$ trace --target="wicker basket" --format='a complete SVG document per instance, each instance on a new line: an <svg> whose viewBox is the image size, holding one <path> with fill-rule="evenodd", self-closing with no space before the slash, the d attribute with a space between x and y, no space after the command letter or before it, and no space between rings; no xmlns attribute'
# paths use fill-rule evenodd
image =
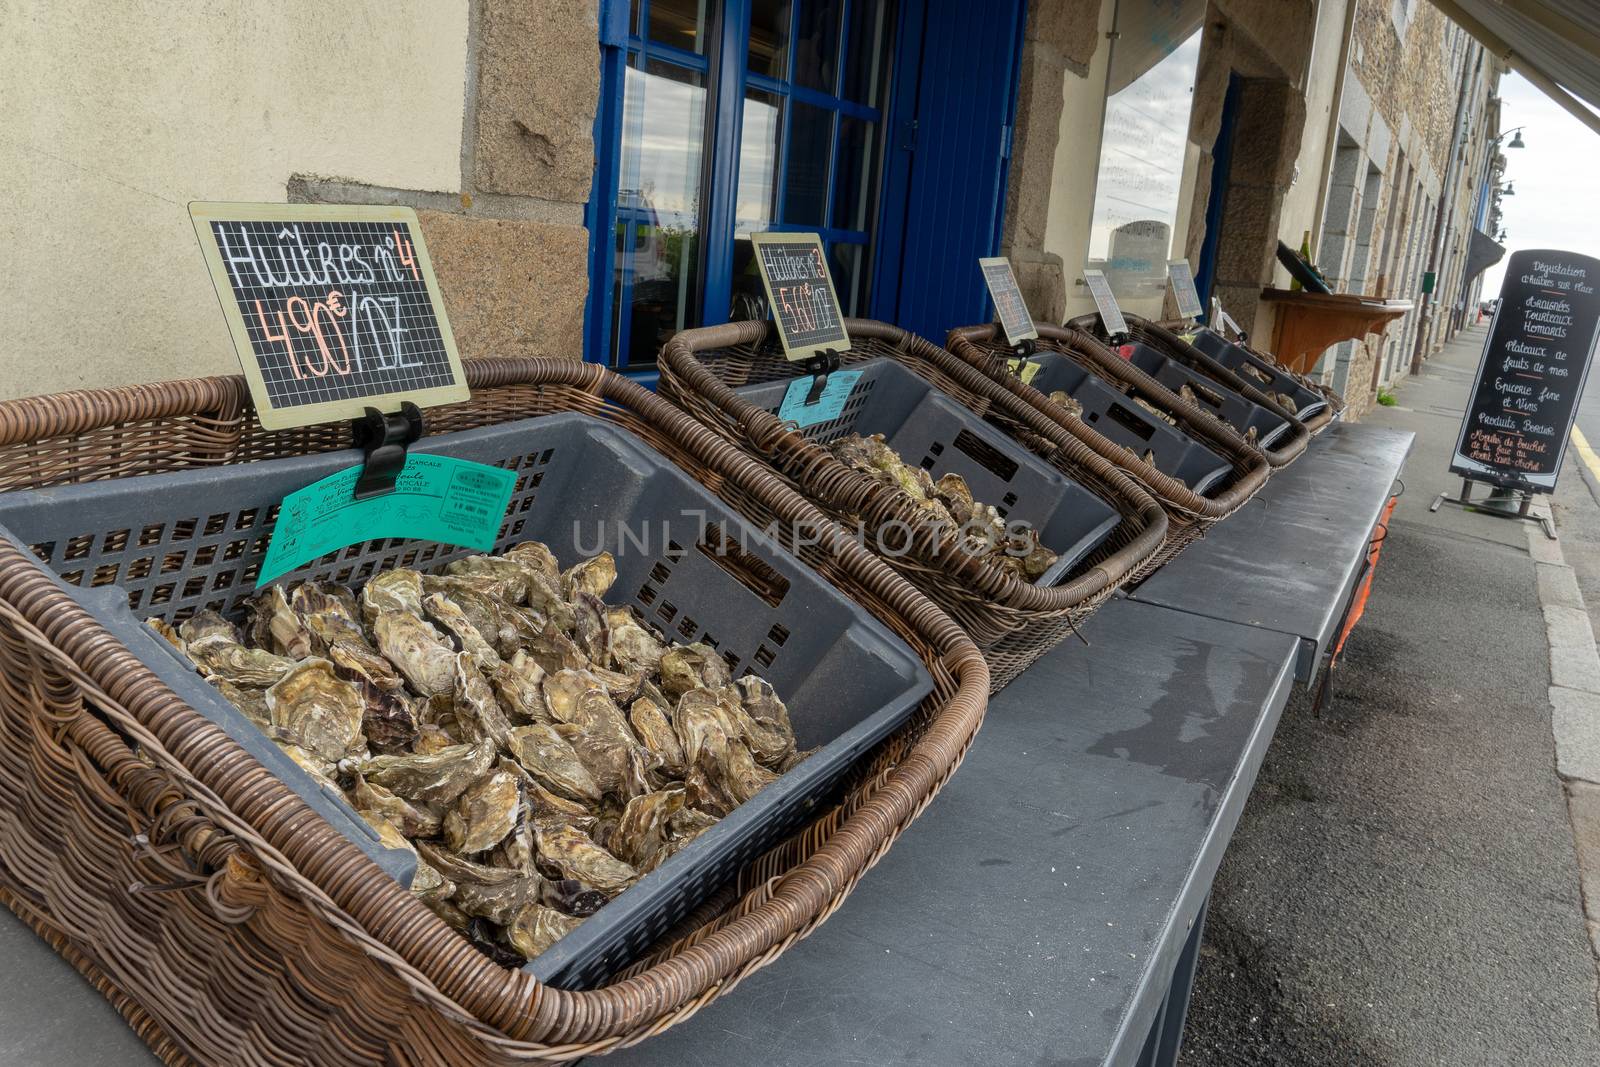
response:
<svg viewBox="0 0 1600 1067"><path fill-rule="evenodd" d="M870 537L893 523L915 532L891 563L956 619L975 640L989 662L995 692L1068 634L1161 550L1169 526L1163 509L1127 475L1054 422L949 353L895 326L864 320L846 320L852 347L840 355L844 366L887 357L908 368L977 415L998 409L1056 447L1053 465L1112 505L1123 519L1070 579L1056 586L1032 585L982 559L943 549L936 531L930 532L906 497L847 467L802 432L733 392L743 386L798 377L803 370L770 346L772 326L761 322L742 322L681 332L667 343L660 358L662 392L740 445L769 461L802 492L836 518L861 522Z"/></svg>
<svg viewBox="0 0 1600 1067"><path fill-rule="evenodd" d="M947 339L947 348L1089 446L1109 462L1116 463L1146 488L1167 510L1170 525L1166 543L1134 577L1135 581L1169 560L1214 523L1236 511L1264 485L1271 469L1264 455L1226 425L1200 411L1082 331L1039 324L1035 351L1061 354L1121 392L1140 399L1173 418L1182 432L1227 460L1233 469L1226 480L1203 494L1136 457L1054 403L1008 369L1007 360L1016 357L998 324L953 329ZM1055 456L1052 444L994 408L990 416L1043 456Z"/></svg>
<svg viewBox="0 0 1600 1067"><path fill-rule="evenodd" d="M1302 387L1319 395L1326 401L1327 407L1301 420L1313 437L1317 435L1328 427L1346 407L1346 400L1334 389L1288 367L1274 354L1255 347L1242 339L1230 342L1291 378ZM1192 324L1165 322L1161 326L1176 334L1192 328Z"/></svg>
<svg viewBox="0 0 1600 1067"><path fill-rule="evenodd" d="M1156 322L1135 315L1125 314L1132 340L1145 344L1193 371L1213 380L1287 421L1289 430L1280 443L1262 450L1273 468L1284 466L1296 459L1305 451L1311 435L1308 427L1259 388L1184 341L1175 333ZM1070 326L1086 331L1098 339L1106 340L1098 314L1088 314L1071 321Z"/></svg>
<svg viewBox="0 0 1600 1067"><path fill-rule="evenodd" d="M517 360L467 361L472 400L429 412L432 430L454 430L558 411L580 411L621 425L693 475L752 523L807 532L796 553L907 641L929 668L936 686L907 726L862 760L842 801L801 833L756 861L624 976L591 993L556 990L490 962L386 875L224 734L177 698L70 598L32 557L0 541L0 802L8 816L0 833L0 897L99 988L157 1054L170 1063L515 1064L572 1060L642 1040L684 1020L823 922L943 785L963 757L987 708L988 672L980 653L949 618L766 470L652 394L602 369L569 361ZM72 393L0 404L0 489L37 487L350 447L348 423L271 433L253 421L239 376Z"/></svg>

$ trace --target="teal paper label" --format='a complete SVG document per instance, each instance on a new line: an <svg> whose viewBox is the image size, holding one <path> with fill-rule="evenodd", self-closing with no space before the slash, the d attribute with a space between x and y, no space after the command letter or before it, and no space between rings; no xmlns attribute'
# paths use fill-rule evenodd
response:
<svg viewBox="0 0 1600 1067"><path fill-rule="evenodd" d="M391 494L359 501L354 498L354 488L362 468L357 464L284 497L257 583L262 587L284 574L326 554L363 541L396 538L433 541L487 551L493 548L517 478L512 471L444 456L411 453Z"/></svg>
<svg viewBox="0 0 1600 1067"><path fill-rule="evenodd" d="M809 376L793 380L789 385L777 415L781 420L795 423L801 429L838 418L863 372L857 370L835 372L828 375L821 394L815 403L807 405L806 400L815 379Z"/></svg>

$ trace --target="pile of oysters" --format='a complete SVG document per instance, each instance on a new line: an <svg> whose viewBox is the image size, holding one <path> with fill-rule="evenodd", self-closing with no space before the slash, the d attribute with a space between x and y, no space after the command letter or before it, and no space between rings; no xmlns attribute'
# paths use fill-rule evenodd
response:
<svg viewBox="0 0 1600 1067"><path fill-rule="evenodd" d="M906 464L879 433L867 437L852 433L838 438L827 446L835 458L849 467L907 495L929 523L944 531L944 542L962 552L977 557L1029 583L1038 580L1060 557L1039 543L1037 531L1030 526L1008 524L995 507L976 501L963 477L950 472L935 481L924 468Z"/></svg>
<svg viewBox="0 0 1600 1067"><path fill-rule="evenodd" d="M613 898L802 760L785 706L768 683L750 673L735 681L722 655L704 644L668 645L631 607L610 607L602 600L616 578L615 560L606 552L563 570L547 546L530 540L497 555L454 560L437 576L400 568L375 574L359 592L319 582L269 587L256 596L244 631L210 610L173 627L154 619L149 623L197 666L202 676L315 778L338 788L387 846L418 854L412 893L488 955L510 967L537 956Z"/></svg>

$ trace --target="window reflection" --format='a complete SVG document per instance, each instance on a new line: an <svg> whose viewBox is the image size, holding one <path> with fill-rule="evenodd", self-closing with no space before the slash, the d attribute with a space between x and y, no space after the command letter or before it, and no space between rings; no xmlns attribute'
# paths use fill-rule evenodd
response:
<svg viewBox="0 0 1600 1067"><path fill-rule="evenodd" d="M1113 92L1107 101L1087 266L1104 270L1115 295L1134 312L1158 315L1165 293L1167 260L1180 252L1185 235L1176 233L1186 166L1190 112L1201 39L1198 27L1205 4L1189 0L1149 15L1138 9L1126 19L1119 13L1118 37L1113 47L1109 85Z"/></svg>
<svg viewBox="0 0 1600 1067"><path fill-rule="evenodd" d="M651 0L648 11L649 15L648 37L652 40L693 53L702 53L705 47L706 11L706 0Z"/></svg>
<svg viewBox="0 0 1600 1067"><path fill-rule="evenodd" d="M629 363L652 361L661 343L687 324L697 306L696 280L700 215L699 190L704 122L705 93L699 74L652 62L643 71L630 66L625 77L622 167L618 199L618 255L615 276L615 342L618 354L625 350Z"/></svg>
<svg viewBox="0 0 1600 1067"><path fill-rule="evenodd" d="M783 101L779 96L751 89L746 95L743 111L736 211L736 235L741 236L765 229L775 220L777 160Z"/></svg>
<svg viewBox="0 0 1600 1067"><path fill-rule="evenodd" d="M752 0L747 55L748 69L754 73L780 79L784 77L786 72L789 42L789 27L791 19L791 6L788 0Z"/></svg>

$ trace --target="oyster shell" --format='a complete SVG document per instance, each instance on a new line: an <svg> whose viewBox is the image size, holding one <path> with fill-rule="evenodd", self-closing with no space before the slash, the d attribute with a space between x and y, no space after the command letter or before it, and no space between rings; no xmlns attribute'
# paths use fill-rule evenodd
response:
<svg viewBox="0 0 1600 1067"><path fill-rule="evenodd" d="M506 929L506 937L512 948L526 958L531 959L542 954L582 923L583 919L567 915L540 904L528 904L519 909Z"/></svg>
<svg viewBox="0 0 1600 1067"><path fill-rule="evenodd" d="M184 644L192 644L209 638L220 637L233 644L243 644L244 636L239 629L212 609L202 609L177 626L177 632Z"/></svg>
<svg viewBox="0 0 1600 1067"><path fill-rule="evenodd" d="M1064 409L1071 416L1081 418L1083 413L1083 406L1079 401L1064 390L1056 390L1049 394L1048 399Z"/></svg>
<svg viewBox="0 0 1600 1067"><path fill-rule="evenodd" d="M542 879L537 873L477 864L432 843L420 841L417 846L421 858L456 886L451 902L465 915L484 918L502 925L508 924L517 910L527 904L539 901Z"/></svg>
<svg viewBox="0 0 1600 1067"><path fill-rule="evenodd" d="M365 702L355 685L339 677L332 663L326 659L313 658L302 661L265 692L265 701L272 724L308 752L326 761L335 762L366 748L362 728Z"/></svg>
<svg viewBox="0 0 1600 1067"><path fill-rule="evenodd" d="M436 805L450 805L475 781L482 777L494 762L496 756L494 742L485 740L472 745L453 745L430 755L400 755L378 756L367 761L359 768L368 780L416 803Z"/></svg>
<svg viewBox="0 0 1600 1067"><path fill-rule="evenodd" d="M275 584L259 594L251 601L250 608L252 615L250 634L257 647L266 648L277 654L296 660L310 656L313 651L313 636L291 605L282 587Z"/></svg>
<svg viewBox="0 0 1600 1067"><path fill-rule="evenodd" d="M576 622L572 607L562 590L560 580L536 571L528 571L527 580L526 601L529 607L547 620L551 627L561 632L570 632L575 628Z"/></svg>
<svg viewBox="0 0 1600 1067"><path fill-rule="evenodd" d="M601 599L615 582L617 575L615 561L611 553L603 551L598 555L578 563L560 575L560 588L562 593L568 601L576 600L579 593L586 593Z"/></svg>
<svg viewBox="0 0 1600 1067"><path fill-rule="evenodd" d="M639 872L601 848L584 832L570 825L547 822L534 822L534 835L539 857L542 862L558 869L563 877L575 879L603 893L614 896L638 878Z"/></svg>
<svg viewBox="0 0 1600 1067"><path fill-rule="evenodd" d="M656 671L666 650L666 645L647 628L634 621L630 612L619 618L613 613L608 615L607 623L608 639L607 644L608 662L619 671L625 674L647 675Z"/></svg>
<svg viewBox="0 0 1600 1067"><path fill-rule="evenodd" d="M629 709L629 721L634 733L645 747L657 756L662 773L679 778L685 769L685 757L682 745L663 707L648 696L639 696Z"/></svg>
<svg viewBox="0 0 1600 1067"><path fill-rule="evenodd" d="M485 590L498 599L514 604L526 602L529 570L517 561L486 555L473 555L452 562L444 568L448 575L487 579L491 584Z"/></svg>
<svg viewBox="0 0 1600 1067"><path fill-rule="evenodd" d="M441 593L424 595L423 606L430 620L454 636L465 654L470 655L480 668L487 670L499 665L501 661L499 653L481 631L470 620L461 606L449 597Z"/></svg>
<svg viewBox="0 0 1600 1067"><path fill-rule="evenodd" d="M686 794L683 788L673 788L636 796L629 801L607 841L608 849L622 861L643 872L651 871L663 860L668 819L686 806Z"/></svg>
<svg viewBox="0 0 1600 1067"><path fill-rule="evenodd" d="M250 648L218 635L187 641L186 654L205 675L253 688L267 688L284 677L295 666L295 661L261 649Z"/></svg>
<svg viewBox="0 0 1600 1067"><path fill-rule="evenodd" d="M542 542L531 540L512 545L503 553L503 557L516 562L532 570L537 571L554 580L559 580L561 570L557 558L551 550Z"/></svg>
<svg viewBox="0 0 1600 1067"><path fill-rule="evenodd" d="M175 627L158 617L152 617L146 618L145 623L160 636L180 652L186 653L186 642Z"/></svg>
<svg viewBox="0 0 1600 1067"><path fill-rule="evenodd" d="M359 810L372 812L390 822L408 837L435 837L441 832L442 820L437 811L425 805L414 804L384 787L370 782L357 770L354 774L354 784L347 794L352 804Z"/></svg>
<svg viewBox="0 0 1600 1067"><path fill-rule="evenodd" d="M519 765L541 784L553 791L573 800L597 804L601 798L601 789L572 746L550 725L538 723L510 730L509 743L505 746Z"/></svg>
<svg viewBox="0 0 1600 1067"><path fill-rule="evenodd" d="M266 704L264 688L240 685L223 678L212 676L205 680L253 723L265 731L272 730L271 716Z"/></svg>
<svg viewBox="0 0 1600 1067"><path fill-rule="evenodd" d="M605 894L589 888L576 879L552 879L546 878L541 888L541 902L571 916L582 918L594 914L609 900Z"/></svg>
<svg viewBox="0 0 1600 1067"><path fill-rule="evenodd" d="M377 833L380 844L386 848L416 853L416 849L396 825L382 814L374 811L358 809L357 814Z"/></svg>
<svg viewBox="0 0 1600 1067"><path fill-rule="evenodd" d="M426 697L452 693L455 687L455 654L441 639L437 631L417 614L399 611L387 611L378 615L374 624L379 650L399 671L417 692Z"/></svg>
<svg viewBox="0 0 1600 1067"><path fill-rule="evenodd" d="M425 723L419 726L416 739L411 743L412 752L417 755L433 755L457 743L438 725L431 723Z"/></svg>
<svg viewBox="0 0 1600 1067"><path fill-rule="evenodd" d="M444 839L451 849L464 854L474 854L492 849L508 836L516 826L520 800L518 786L511 774L496 771L468 787L443 819Z"/></svg>
<svg viewBox="0 0 1600 1067"><path fill-rule="evenodd" d="M501 702L515 721L549 722L553 720L544 696L543 685L546 671L520 649L509 662L503 661L490 672L490 679Z"/></svg>
<svg viewBox="0 0 1600 1067"><path fill-rule="evenodd" d="M512 729L510 720L502 708L492 688L479 671L471 654L463 651L455 657L455 691L454 718L463 736L472 739L487 738L500 748L507 748L510 742Z"/></svg>
<svg viewBox="0 0 1600 1067"><path fill-rule="evenodd" d="M698 643L675 646L664 653L659 662L662 689L674 700L689 690L699 688L717 688L728 683L731 677L727 664L715 650L702 643Z"/></svg>
<svg viewBox="0 0 1600 1067"><path fill-rule="evenodd" d="M407 614L419 617L422 613L422 578L417 571L406 569L396 569L376 574L362 587L360 600L362 615L368 625L375 625L378 618L385 614Z"/></svg>
<svg viewBox="0 0 1600 1067"><path fill-rule="evenodd" d="M417 709L405 692L404 682L386 659L366 648L341 639L329 647L328 654L340 676L355 684L364 700L363 730L372 747L385 751L402 748L415 742L418 733Z"/></svg>

